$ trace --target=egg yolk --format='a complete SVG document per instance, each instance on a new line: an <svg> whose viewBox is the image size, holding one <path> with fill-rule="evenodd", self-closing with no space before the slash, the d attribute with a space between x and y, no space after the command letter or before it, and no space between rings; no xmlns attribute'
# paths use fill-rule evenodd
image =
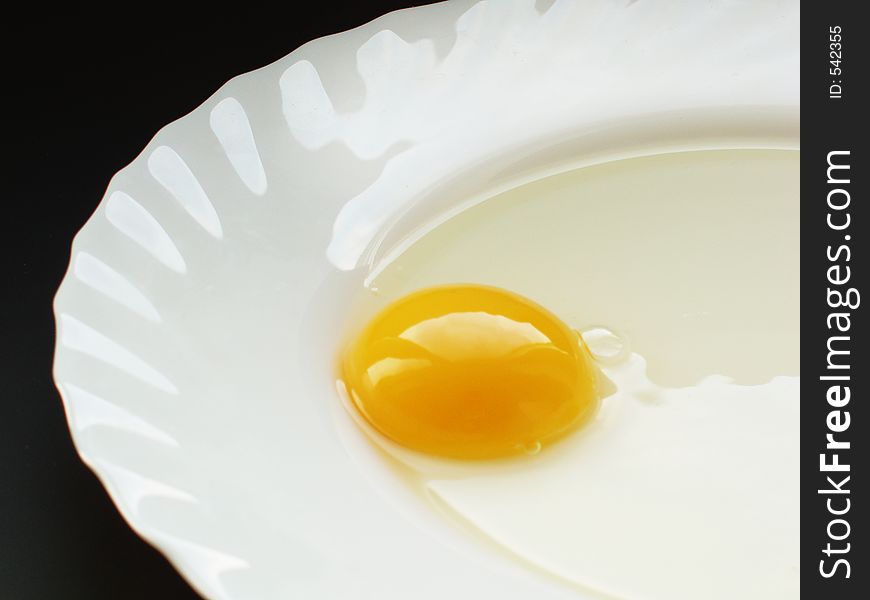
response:
<svg viewBox="0 0 870 600"><path fill-rule="evenodd" d="M589 354L580 336L547 310L522 296L497 288L477 285L448 285L417 291L384 308L348 347L341 361L341 376L353 404L375 429L398 444L422 452L445 457L475 459L503 457L532 451L561 437L589 415L597 404L595 377Z"/></svg>

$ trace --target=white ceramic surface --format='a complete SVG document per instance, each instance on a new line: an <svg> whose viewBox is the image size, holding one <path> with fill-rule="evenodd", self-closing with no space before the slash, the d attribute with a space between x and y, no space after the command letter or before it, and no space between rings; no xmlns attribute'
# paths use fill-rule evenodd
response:
<svg viewBox="0 0 870 600"><path fill-rule="evenodd" d="M269 67L233 79L195 111L160 131L137 159L113 178L102 202L73 243L70 267L54 302L58 326L55 374L78 451L99 476L130 526L165 553L192 584L208 598L573 598L593 596L522 566L446 525L378 467L368 448L336 419L331 359L354 290L426 223L468 199L503 189L539 175L614 156L692 147L769 146L772 140L796 140L799 120L797 1L739 1L462 0L392 13L352 31L310 42Z"/></svg>

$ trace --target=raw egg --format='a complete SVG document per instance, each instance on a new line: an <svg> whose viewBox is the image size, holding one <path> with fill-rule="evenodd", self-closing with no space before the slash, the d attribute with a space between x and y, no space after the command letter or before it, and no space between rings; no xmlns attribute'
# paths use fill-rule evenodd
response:
<svg viewBox="0 0 870 600"><path fill-rule="evenodd" d="M369 474L387 473L406 488L395 493L390 478L371 479L409 515L404 499L425 502L437 520L419 519L418 525L463 533L470 550L497 551L533 573L548 574L583 597L658 600L766 600L799 597L800 488L799 267L799 152L778 150L695 150L619 160L541 177L426 224L374 260L355 314L377 315L351 343L339 348L350 411L336 410L342 420L355 416L365 435L347 421L347 448ZM444 460L438 457L479 458L513 455L560 439L531 460ZM461 280L496 286L447 285ZM370 441L382 452L368 452Z"/></svg>
<svg viewBox="0 0 870 600"><path fill-rule="evenodd" d="M487 459L534 452L569 432L590 415L596 405L595 372L582 338L548 310L519 295L495 287L465 284L437 286L412 293L382 309L347 349L342 359L342 379L354 406L377 431L404 447L439 456L463 459Z"/></svg>

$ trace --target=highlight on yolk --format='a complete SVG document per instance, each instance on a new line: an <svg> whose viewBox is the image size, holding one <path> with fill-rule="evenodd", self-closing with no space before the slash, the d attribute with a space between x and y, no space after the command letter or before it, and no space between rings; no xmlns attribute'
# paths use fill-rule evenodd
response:
<svg viewBox="0 0 870 600"><path fill-rule="evenodd" d="M579 335L546 309L519 295L494 287L464 284L441 286L418 291L402 298L383 309L348 347L341 361L341 377L356 408L377 431L404 447L444 457L471 459L495 458L519 454L552 442L581 422L596 406L595 376L589 354Z"/></svg>

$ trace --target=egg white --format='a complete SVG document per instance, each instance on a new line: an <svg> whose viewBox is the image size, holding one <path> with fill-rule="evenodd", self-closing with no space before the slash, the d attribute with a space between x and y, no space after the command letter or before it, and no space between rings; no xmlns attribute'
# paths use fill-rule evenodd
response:
<svg viewBox="0 0 870 600"><path fill-rule="evenodd" d="M799 263L798 152L726 149L647 156L581 169L528 184L473 207L434 229L388 265L380 265L372 286L379 292L363 301L375 306L430 284L468 282L496 285L533 298L581 332L598 358L606 395L594 420L564 440L526 459L472 463L433 459L400 448L357 421L398 465L410 485L423 487L445 518L464 524L470 535L486 536L520 560L566 582L607 597L667 600L798 597Z"/></svg>

